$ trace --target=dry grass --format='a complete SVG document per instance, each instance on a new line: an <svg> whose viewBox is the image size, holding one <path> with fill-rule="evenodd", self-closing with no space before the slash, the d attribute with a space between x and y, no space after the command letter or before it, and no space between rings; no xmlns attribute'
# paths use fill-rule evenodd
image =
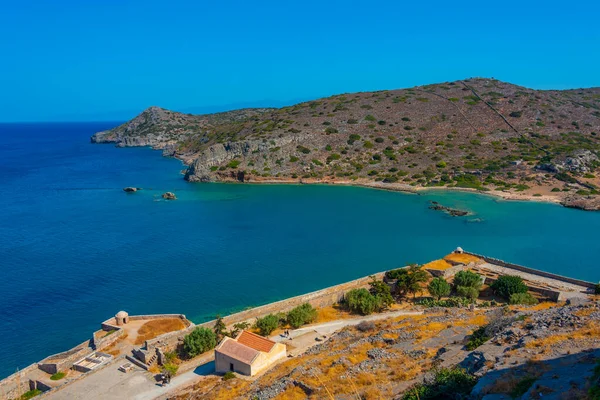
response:
<svg viewBox="0 0 600 400"><path fill-rule="evenodd" d="M481 260L477 257L467 254L452 253L448 255L444 257L445 258L443 259L452 264L465 264L465 265L471 262L477 262Z"/></svg>
<svg viewBox="0 0 600 400"><path fill-rule="evenodd" d="M600 322L596 321L589 321L585 326L581 328L569 333L557 334L534 340L525 345L526 348L535 348L542 349L542 352L547 352L554 346L566 341L572 341L583 340L591 338L600 338Z"/></svg>
<svg viewBox="0 0 600 400"><path fill-rule="evenodd" d="M586 309L582 309L575 312L575 316L576 315L580 317L587 317L599 310L596 308L584 308Z"/></svg>
<svg viewBox="0 0 600 400"><path fill-rule="evenodd" d="M117 341L113 343L109 346L103 349L102 348L102 352L113 356L114 357L118 356L121 352L121 349L117 346L128 337L128 334L125 332Z"/></svg>
<svg viewBox="0 0 600 400"><path fill-rule="evenodd" d="M535 311L546 310L551 308L560 306L561 304L555 302L545 301L533 306L521 306L523 305L510 306L511 309L519 311L524 310Z"/></svg>
<svg viewBox="0 0 600 400"><path fill-rule="evenodd" d="M452 264L448 263L447 261L443 259L439 259L428 263L423 265L423 269L427 270L429 269L434 270L438 270L442 271L448 269L452 267Z"/></svg>
<svg viewBox="0 0 600 400"><path fill-rule="evenodd" d="M285 391L274 398L274 400L303 400L307 397L303 390L298 387L294 386L292 386Z"/></svg>
<svg viewBox="0 0 600 400"><path fill-rule="evenodd" d="M334 305L335 306L330 306L317 309L317 318L315 323L323 323L342 319L346 319L355 317L348 312L342 309L340 306Z"/></svg>
<svg viewBox="0 0 600 400"><path fill-rule="evenodd" d="M141 345L147 340L149 340L166 333L180 330L185 329L185 325L181 319L177 318L166 318L164 319L157 319L151 320L147 322L139 328L137 337L135 341L135 345Z"/></svg>

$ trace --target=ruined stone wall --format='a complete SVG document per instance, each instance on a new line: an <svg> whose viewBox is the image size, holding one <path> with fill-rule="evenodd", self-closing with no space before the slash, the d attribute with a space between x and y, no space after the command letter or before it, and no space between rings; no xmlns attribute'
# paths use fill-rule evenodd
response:
<svg viewBox="0 0 600 400"><path fill-rule="evenodd" d="M74 362L92 353L94 351L90 346L89 340L72 349L48 357L38 363L38 368L47 373L52 375L60 371L64 371L70 369Z"/></svg>
<svg viewBox="0 0 600 400"><path fill-rule="evenodd" d="M229 315L223 318L224 323L229 326L241 322L247 321L251 323L256 319L272 313L286 312L304 303L308 303L317 308L329 306L342 301L345 293L353 289L367 287L371 280L369 276L351 281L306 294L279 301ZM170 350L176 347L179 341L197 327L203 327L212 328L217 320L213 320L200 324L191 326L181 331L167 333L145 342L148 350L158 347ZM381 272L373 275L378 279L381 280L386 272Z"/></svg>
<svg viewBox="0 0 600 400"><path fill-rule="evenodd" d="M567 277L543 271L519 265L506 262L502 260L478 254L465 251L464 253L480 258L489 263L531 274L553 279L560 281L585 287L594 289L595 284L587 281Z"/></svg>
<svg viewBox="0 0 600 400"><path fill-rule="evenodd" d="M10 399L17 398L19 394L22 394L35 387L30 386L30 382L28 375L38 369L37 364L33 364L26 367L4 379L0 383L0 392L6 399Z"/></svg>
<svg viewBox="0 0 600 400"><path fill-rule="evenodd" d="M96 350L101 350L109 346L117 341L126 334L123 329L117 328L113 333L106 336L101 337L97 337L97 335L94 335L94 346Z"/></svg>

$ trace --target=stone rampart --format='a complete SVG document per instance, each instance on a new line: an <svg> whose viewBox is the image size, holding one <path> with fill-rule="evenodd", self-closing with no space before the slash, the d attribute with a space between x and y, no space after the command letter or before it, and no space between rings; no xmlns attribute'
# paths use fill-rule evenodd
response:
<svg viewBox="0 0 600 400"><path fill-rule="evenodd" d="M35 388L31 386L33 384L28 377L28 375L38 370L37 364L32 364L5 378L0 383L0 393L7 399L18 398L19 395Z"/></svg>
<svg viewBox="0 0 600 400"><path fill-rule="evenodd" d="M52 355L46 358L38 363L38 368L47 373L52 375L58 372L70 369L74 362L92 353L93 351L88 340L70 350Z"/></svg>
<svg viewBox="0 0 600 400"><path fill-rule="evenodd" d="M317 308L329 306L342 301L345 293L353 289L367 287L371 280L368 276L348 282L333 286L313 292L260 306L247 310L232 314L223 318L224 323L229 326L244 321L252 322L251 320L262 317L268 314L282 312L286 312L304 303L308 303ZM181 331L167 333L145 342L148 350L158 347L164 349L174 349L183 338L197 327L203 327L212 328L217 320L214 320L191 326ZM381 272L372 275L377 279L382 279L386 272Z"/></svg>
<svg viewBox="0 0 600 400"><path fill-rule="evenodd" d="M470 252L464 251L464 253L480 258L489 263L531 274L552 279L563 282L576 285L593 289L596 284L586 281L568 277L539 270L515 264L506 262L502 260L478 254Z"/></svg>
<svg viewBox="0 0 600 400"><path fill-rule="evenodd" d="M94 335L93 342L94 340L94 346L96 350L101 350L109 346L117 341L125 335L125 331L121 328L107 331L103 330L99 332L105 332L104 336L100 336L97 331ZM114 332L112 333L106 334L108 332Z"/></svg>

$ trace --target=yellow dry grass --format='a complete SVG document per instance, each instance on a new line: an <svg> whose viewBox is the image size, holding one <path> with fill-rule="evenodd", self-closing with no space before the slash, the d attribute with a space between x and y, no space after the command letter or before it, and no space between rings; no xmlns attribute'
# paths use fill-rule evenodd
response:
<svg viewBox="0 0 600 400"><path fill-rule="evenodd" d="M537 311L549 309L555 307L560 306L560 304L558 303L546 301L533 306L524 306L520 305L516 306L511 306L509 307L513 310L521 311L522 310Z"/></svg>
<svg viewBox="0 0 600 400"><path fill-rule="evenodd" d="M307 397L303 390L298 387L294 386L292 386L285 391L274 398L274 400L303 400Z"/></svg>
<svg viewBox="0 0 600 400"><path fill-rule="evenodd" d="M600 322L596 321L589 321L585 326L569 333L551 335L544 338L534 340L526 344L525 347L542 349L542 353L550 350L550 348L567 340L572 341L582 340L592 338L600 338Z"/></svg>
<svg viewBox="0 0 600 400"><path fill-rule="evenodd" d="M349 313L338 306L330 306L317 309L317 318L315 323L323 323L337 320L350 318L355 317Z"/></svg>
<svg viewBox="0 0 600 400"><path fill-rule="evenodd" d="M137 345L141 345L146 341L154 338L165 333L181 330L185 328L185 325L181 319L177 318L165 318L163 319L157 319L151 320L147 322L139 328L137 337L135 343Z"/></svg>
<svg viewBox="0 0 600 400"><path fill-rule="evenodd" d="M452 265L445 260L444 259L440 259L428 263L423 265L423 269L427 270L429 269L434 270L438 270L442 271L448 269L452 267Z"/></svg>
<svg viewBox="0 0 600 400"><path fill-rule="evenodd" d="M102 352L113 356L114 357L118 356L121 352L121 349L117 347L120 343L128 337L128 334L125 332L118 340L102 350Z"/></svg>
<svg viewBox="0 0 600 400"><path fill-rule="evenodd" d="M456 264L458 263L463 264L467 264L471 262L477 262L481 260L477 257L467 254L452 253L444 257L444 258L447 262Z"/></svg>

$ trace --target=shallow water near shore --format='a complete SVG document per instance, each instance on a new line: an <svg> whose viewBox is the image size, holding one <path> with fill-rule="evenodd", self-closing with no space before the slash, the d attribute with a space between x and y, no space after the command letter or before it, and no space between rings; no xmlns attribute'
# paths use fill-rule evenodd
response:
<svg viewBox="0 0 600 400"><path fill-rule="evenodd" d="M431 191L417 195L362 188L304 185L189 184L181 178L182 162L162 157L161 153L145 148L118 149L111 145L90 145L89 136L97 131L113 127L115 123L77 123L69 124L0 124L0 291L2 298L0 333L0 377L6 376L48 355L68 349L88 339L99 323L123 309L132 314L183 313L195 322L318 289L412 262L425 262L444 256L457 246L526 266L598 282L600 271L596 265L600 252L596 236L600 225L600 213L567 209L551 204L510 201L468 193ZM431 199L447 206L473 211L472 217L456 218L427 208ZM168 190L176 193L178 201L163 201L159 195ZM121 190L128 185L144 188L130 195Z"/></svg>

